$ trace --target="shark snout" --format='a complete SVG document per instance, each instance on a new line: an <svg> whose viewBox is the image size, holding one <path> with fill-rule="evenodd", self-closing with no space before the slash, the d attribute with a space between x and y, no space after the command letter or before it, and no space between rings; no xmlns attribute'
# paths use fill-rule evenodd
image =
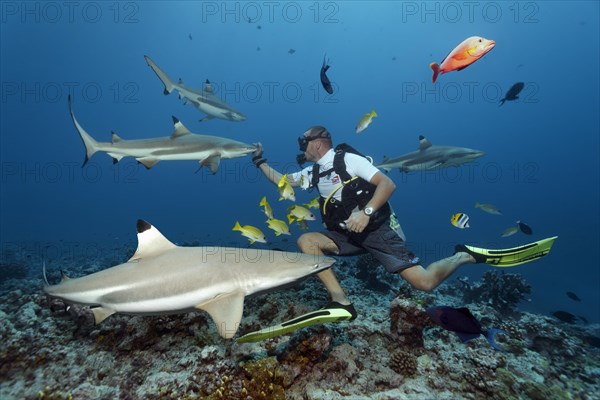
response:
<svg viewBox="0 0 600 400"><path fill-rule="evenodd" d="M235 121L244 121L246 120L246 116L240 113L232 113L232 119Z"/></svg>

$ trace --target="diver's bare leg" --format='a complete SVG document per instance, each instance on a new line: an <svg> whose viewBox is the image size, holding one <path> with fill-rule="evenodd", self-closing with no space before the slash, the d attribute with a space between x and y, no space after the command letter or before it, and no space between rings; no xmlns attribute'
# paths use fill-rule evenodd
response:
<svg viewBox="0 0 600 400"><path fill-rule="evenodd" d="M307 233L300 236L297 243L299 248L302 253L319 255L332 254L338 253L338 248L332 240L323 234L315 232ZM350 304L350 302L334 274L331 268L318 273L318 276L321 280L329 293L332 300L344 305Z"/></svg>
<svg viewBox="0 0 600 400"><path fill-rule="evenodd" d="M429 291L433 290L461 266L465 264L471 264L475 263L475 259L467 253L459 252L452 256L435 262L431 264L425 269L420 265L416 265L402 271L400 275L415 288L420 290Z"/></svg>

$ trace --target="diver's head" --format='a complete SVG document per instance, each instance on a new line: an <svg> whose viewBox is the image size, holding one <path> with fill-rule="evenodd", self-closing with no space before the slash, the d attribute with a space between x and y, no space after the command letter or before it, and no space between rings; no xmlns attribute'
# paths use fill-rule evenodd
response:
<svg viewBox="0 0 600 400"><path fill-rule="evenodd" d="M303 160L304 162L309 161L318 161L332 146L332 141L330 132L324 126L313 126L303 133L303 135L298 138L299 149L304 153L297 157L299 164Z"/></svg>

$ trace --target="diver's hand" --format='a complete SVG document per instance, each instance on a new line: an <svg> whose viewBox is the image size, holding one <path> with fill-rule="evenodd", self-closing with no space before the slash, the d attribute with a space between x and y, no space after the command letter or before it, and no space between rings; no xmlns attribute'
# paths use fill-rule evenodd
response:
<svg viewBox="0 0 600 400"><path fill-rule="evenodd" d="M351 232L360 233L366 228L371 218L361 210L357 210L352 213L348 219L344 221L346 225L346 229Z"/></svg>
<svg viewBox="0 0 600 400"><path fill-rule="evenodd" d="M252 154L253 155L252 160L252 161L257 168L259 168L262 164L266 162L266 159L263 158L263 148L261 142L253 144L257 147L256 148Z"/></svg>
<svg viewBox="0 0 600 400"><path fill-rule="evenodd" d="M261 143L259 141L258 143L254 143L252 144L256 146L256 148L252 154L253 156L253 158L262 158L263 154L263 147Z"/></svg>

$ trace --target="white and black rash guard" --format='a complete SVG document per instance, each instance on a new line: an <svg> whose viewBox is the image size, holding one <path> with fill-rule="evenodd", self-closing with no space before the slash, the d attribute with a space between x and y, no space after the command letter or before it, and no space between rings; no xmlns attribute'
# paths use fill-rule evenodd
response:
<svg viewBox="0 0 600 400"><path fill-rule="evenodd" d="M357 176L369 182L379 169L372 165L366 158L352 153L346 152L344 156L344 160L348 174L353 177ZM340 177L332 170L331 174L323 177L319 180L318 186L318 190L321 196L326 198L342 183ZM300 182L301 189L308 189L312 179L313 165L291 175L291 178L296 182ZM323 172L333 168L333 164L335 153L334 149L330 149L322 158L317 161L319 165L319 171ZM337 190L333 196L336 200L341 201L342 190Z"/></svg>

